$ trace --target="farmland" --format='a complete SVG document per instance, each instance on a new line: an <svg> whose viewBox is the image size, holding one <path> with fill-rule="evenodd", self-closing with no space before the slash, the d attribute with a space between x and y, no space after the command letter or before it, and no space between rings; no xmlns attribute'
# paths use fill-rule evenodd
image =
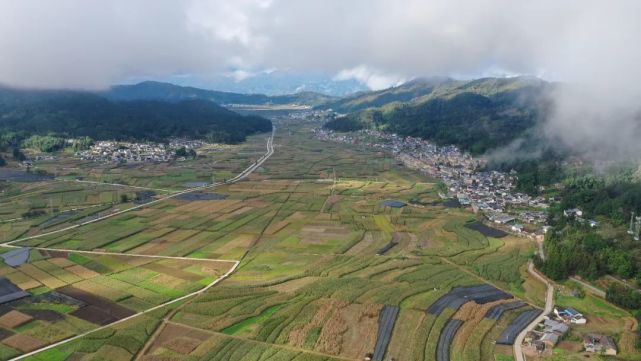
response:
<svg viewBox="0 0 641 361"><path fill-rule="evenodd" d="M10 224L15 230L2 236L13 246L31 247L28 262L15 267L3 265L0 275L30 295L4 305L0 317L0 358L8 359L76 335L83 336L31 356L32 360L300 360L358 360L369 354L375 359L420 360L494 360L494 354L507 350L496 342L512 324L541 308L544 289L526 276L526 263L533 253L534 241L509 235L487 233L474 212L440 202L437 182L402 167L387 153L313 139L308 125L279 121L274 154L245 180L158 201L91 223L76 226L90 211L80 210L72 216L57 218L73 202L90 206L117 199L125 192L135 197L136 188L64 180L10 184L15 190L0 199L9 218L13 202L26 210L46 193L59 212ZM190 182L233 177L264 153L266 135L253 137L246 143L181 164L95 170L78 165L76 173L92 180L158 188L152 199L160 199ZM102 207L100 215L135 206L116 202ZM214 286L214 282L232 269L238 263L230 276ZM420 198L421 206L410 204Z"/></svg>

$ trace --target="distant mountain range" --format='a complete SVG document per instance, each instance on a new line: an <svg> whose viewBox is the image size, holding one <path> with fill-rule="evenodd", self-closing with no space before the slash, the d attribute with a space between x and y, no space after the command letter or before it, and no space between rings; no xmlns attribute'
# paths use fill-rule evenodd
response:
<svg viewBox="0 0 641 361"><path fill-rule="evenodd" d="M346 131L367 128L374 128L405 135L422 137L440 144L455 144L474 153L483 153L490 149L506 145L536 127L540 118L547 111L548 105L545 95L553 85L539 79L530 77L516 77L512 78L488 78L466 81L441 78L417 79L396 87L378 91L360 93L323 103L318 108L331 109L348 116L336 118L325 126L331 129Z"/></svg>
<svg viewBox="0 0 641 361"><path fill-rule="evenodd" d="M299 92L294 94L270 96L262 94L246 94L208 90L193 87L173 85L175 84L152 81L146 81L133 85L119 85L98 94L108 99L116 101L147 100L152 100L172 102L197 99L204 100L208 100L221 105L236 104L247 104L252 105L275 104L279 105L286 104L297 104L314 106L322 104L337 98L313 92Z"/></svg>
<svg viewBox="0 0 641 361"><path fill-rule="evenodd" d="M185 76L170 77L160 80L179 85L189 85L205 89L215 89L220 91L247 94L265 94L270 96L306 92L313 92L338 97L369 89L361 82L354 79L338 79L326 73L320 72L300 72L288 70L269 70L265 71L246 72L238 71L203 80L195 77Z"/></svg>
<svg viewBox="0 0 641 361"><path fill-rule="evenodd" d="M270 129L271 123L264 118L243 116L221 106L234 104L257 105L276 105L293 104L313 106L317 109L330 109L347 115L326 123L327 128L344 131L371 128L430 139L439 144L455 144L474 153L481 153L506 144L534 130L549 106L544 95L554 86L537 78L516 77L512 78L486 78L468 81L440 78L417 79L393 88L377 91L360 92L339 98L312 92L302 92L286 95L245 94L216 91L152 81L147 81L131 85L119 85L101 92L20 90L0 86L0 129L7 131L22 131L35 134L51 132L72 135L87 135L96 139L109 138L132 138L159 139L179 135L205 137L219 141L234 142L242 141L247 135Z"/></svg>

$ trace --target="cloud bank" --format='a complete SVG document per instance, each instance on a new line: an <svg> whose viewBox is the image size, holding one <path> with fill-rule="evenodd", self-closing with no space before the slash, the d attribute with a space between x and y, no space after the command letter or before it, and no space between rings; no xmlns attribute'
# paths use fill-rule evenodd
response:
<svg viewBox="0 0 641 361"><path fill-rule="evenodd" d="M553 1L465 0L233 0L56 0L0 0L0 83L16 86L51 88L103 88L127 78L157 77L185 74L205 77L232 71L241 76L263 69L292 69L296 71L323 71L342 79L356 79L373 88L382 88L412 77L438 75L529 74L574 85L573 90L559 90L554 99L555 107L546 129L550 136L576 148L618 154L640 153L638 117L641 94L641 48L637 45L641 35L641 2L629 0L610 2L591 0Z"/></svg>

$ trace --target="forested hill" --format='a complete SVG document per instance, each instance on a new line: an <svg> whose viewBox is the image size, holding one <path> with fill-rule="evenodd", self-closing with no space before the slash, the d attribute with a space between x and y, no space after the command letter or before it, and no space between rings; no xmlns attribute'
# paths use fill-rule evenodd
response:
<svg viewBox="0 0 641 361"><path fill-rule="evenodd" d="M422 137L440 144L455 144L473 153L483 153L490 149L506 145L536 125L538 120L547 107L544 95L551 85L539 79L526 77L514 78L487 78L468 81L461 81L444 78L421 79L409 82L398 87L375 92L357 94L334 102L329 102L322 106L348 115L329 122L325 127L341 131L375 128L405 135Z"/></svg>
<svg viewBox="0 0 641 361"><path fill-rule="evenodd" d="M212 101L218 104L245 104L252 105L275 104L279 105L286 104L297 104L314 106L334 99L333 97L313 92L303 92L285 95L271 96L260 94L245 94L208 90L192 87L180 86L168 83L150 81L147 81L132 85L118 85L105 92L99 94L111 100L121 101L142 100L154 100L174 102L185 100L199 99Z"/></svg>
<svg viewBox="0 0 641 361"><path fill-rule="evenodd" d="M0 132L19 132L27 135L52 133L74 137L88 136L94 139L136 139L161 140L175 136L185 136L206 138L212 141L233 143L243 141L248 135L271 130L271 122L261 117L249 116L242 116L207 100L185 100L174 103L148 100L121 102L111 101L93 93L78 91L56 91L22 90L0 87Z"/></svg>

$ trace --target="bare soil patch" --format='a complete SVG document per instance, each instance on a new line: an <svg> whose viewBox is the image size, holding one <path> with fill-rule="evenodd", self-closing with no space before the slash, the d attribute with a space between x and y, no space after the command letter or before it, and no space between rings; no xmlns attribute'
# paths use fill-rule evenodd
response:
<svg viewBox="0 0 641 361"><path fill-rule="evenodd" d="M24 312L29 315L36 319L51 322L59 321L64 319L64 316L59 313L52 310L25 310Z"/></svg>
<svg viewBox="0 0 641 361"><path fill-rule="evenodd" d="M75 265L75 263L66 258L60 257L56 257L54 258L50 258L48 261L53 264L57 266L62 268L66 268Z"/></svg>
<svg viewBox="0 0 641 361"><path fill-rule="evenodd" d="M66 270L84 279L90 279L99 276L100 274L92 270L80 265L72 265L74 266L67 267Z"/></svg>
<svg viewBox="0 0 641 361"><path fill-rule="evenodd" d="M11 329L27 323L34 319L29 315L16 310L12 310L7 313L1 316L0 317L0 326Z"/></svg>
<svg viewBox="0 0 641 361"><path fill-rule="evenodd" d="M278 222L267 227L266 231L265 229L265 234L270 235L272 235L278 232L284 228L289 224L289 221L285 220Z"/></svg>
<svg viewBox="0 0 641 361"><path fill-rule="evenodd" d="M73 286L67 286L58 290L61 293L84 302L89 305L76 310L70 314L93 323L103 325L107 323L133 315L135 312L109 300L100 296L84 291Z"/></svg>
<svg viewBox="0 0 641 361"><path fill-rule="evenodd" d="M160 347L165 347L181 354L186 355L192 352L192 351L211 336L209 334L203 331L196 330L171 323L167 323L163 330L157 337L149 349L147 354L153 354L156 349Z"/></svg>
<svg viewBox="0 0 641 361"><path fill-rule="evenodd" d="M379 313L383 306L374 304L352 304L342 301L331 301L321 307L310 324L305 326L309 330L315 326L321 325L322 329L315 347L317 351L356 359L361 357L369 351L373 350L376 339ZM322 319L327 319L323 324Z"/></svg>
<svg viewBox="0 0 641 361"><path fill-rule="evenodd" d="M46 345L46 342L43 341L31 336L23 334L15 334L3 340L2 339L2 343L8 346L23 352L28 352L33 351L42 347Z"/></svg>
<svg viewBox="0 0 641 361"><path fill-rule="evenodd" d="M307 335L313 328L322 326L325 321L334 311L337 308L345 307L348 304L344 301L334 300L323 300L315 315L310 322L303 326L290 332L288 339L291 345L295 347L301 347L304 345Z"/></svg>

